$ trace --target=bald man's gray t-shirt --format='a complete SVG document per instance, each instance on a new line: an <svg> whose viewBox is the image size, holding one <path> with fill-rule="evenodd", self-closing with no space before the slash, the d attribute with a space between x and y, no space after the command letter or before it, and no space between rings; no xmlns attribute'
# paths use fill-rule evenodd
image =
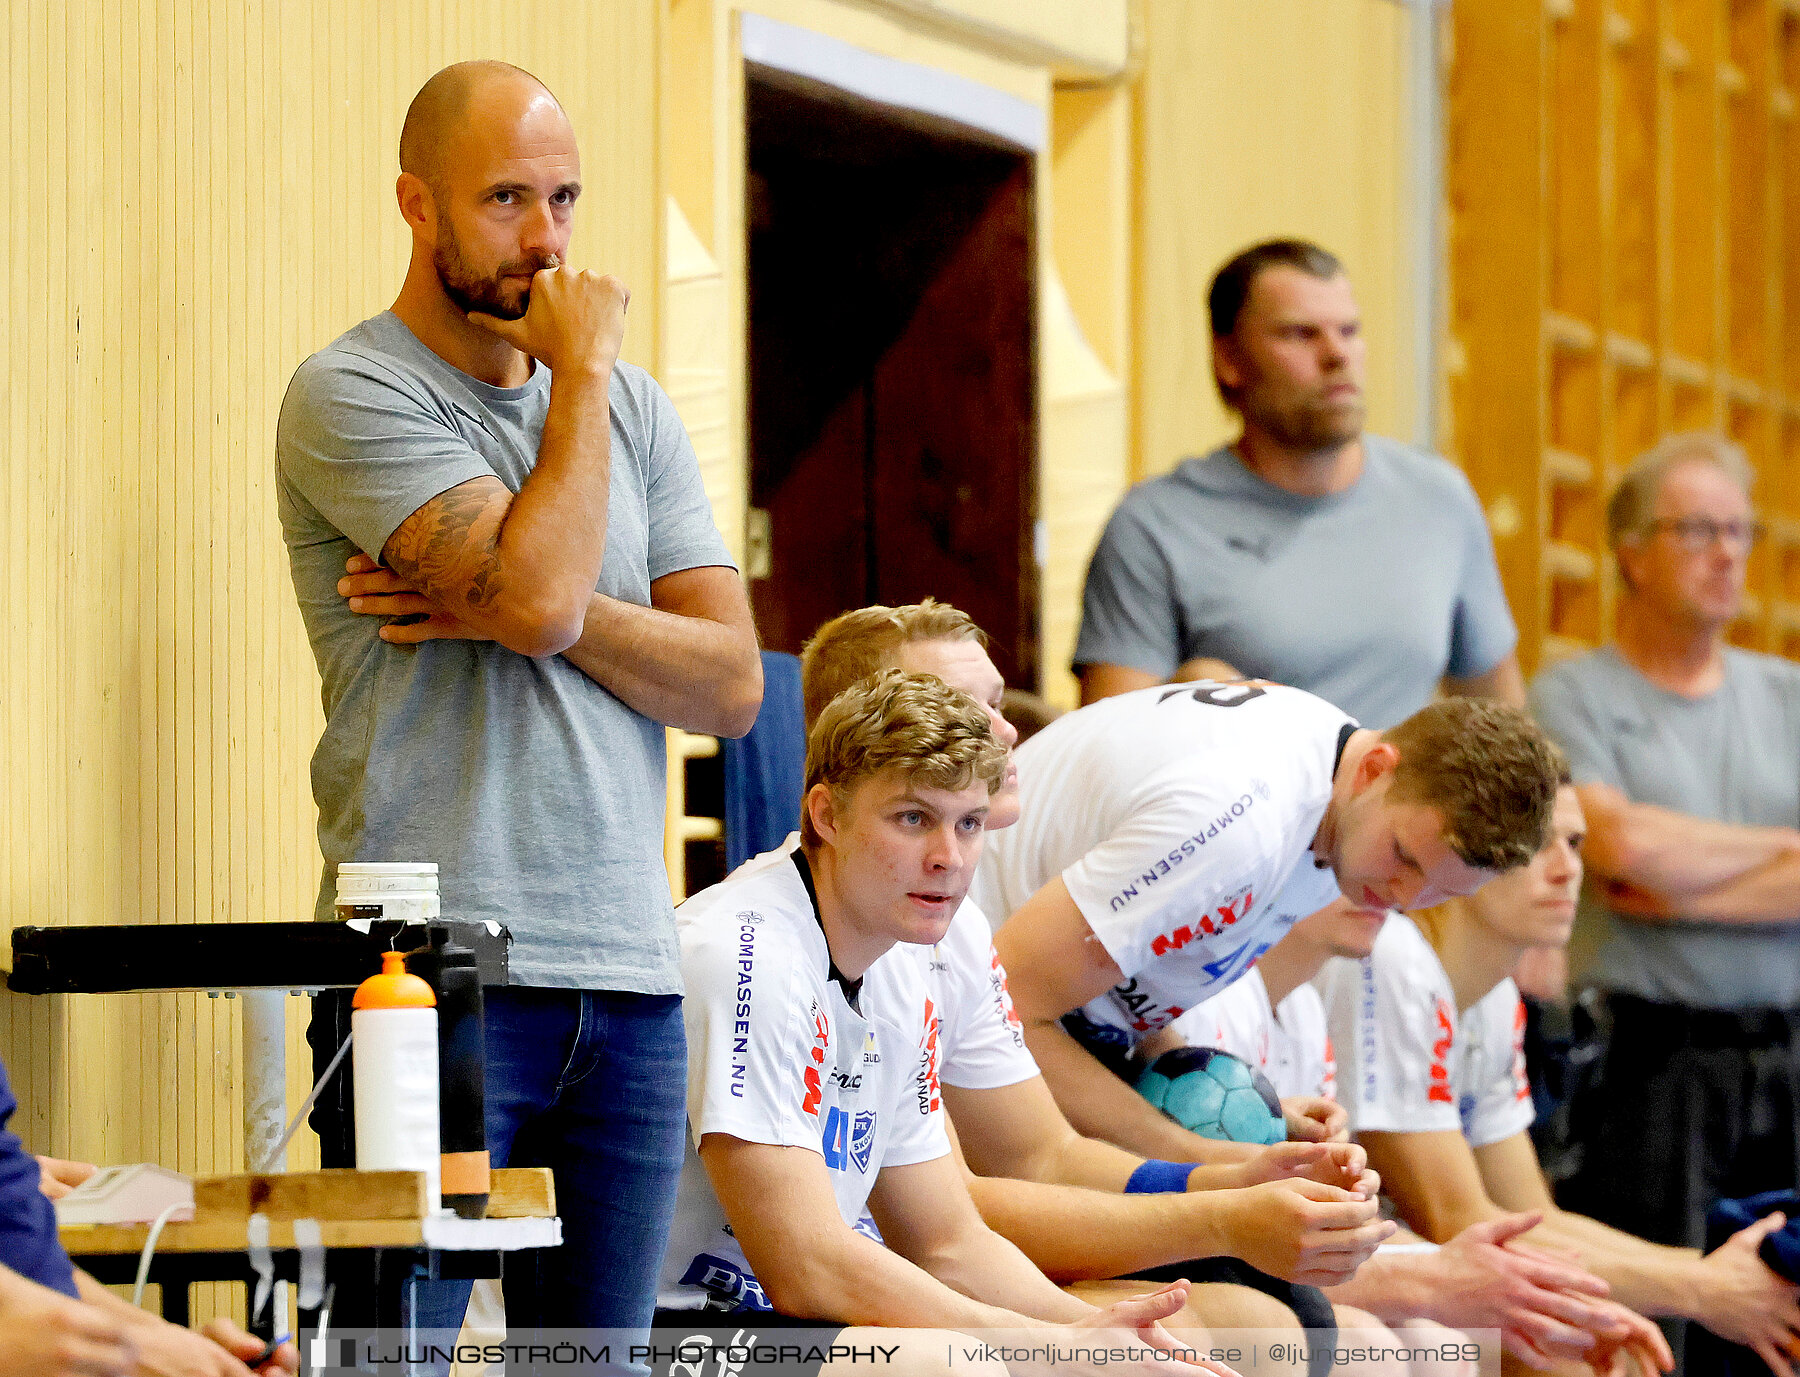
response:
<svg viewBox="0 0 1800 1377"><path fill-rule="evenodd" d="M1475 677L1494 668L1514 647L1516 636L1481 509L1464 475L1440 458L1371 434L1364 437L1364 469L1348 490L1319 498L1295 495L1254 475L1228 446L1132 488L1109 520L1088 572L1075 665L1110 662L1166 678L1183 662L1201 656L1223 659L1245 674L1301 687L1377 730L1396 724L1431 700L1442 677Z"/></svg>
<svg viewBox="0 0 1800 1377"><path fill-rule="evenodd" d="M336 864L345 861L436 861L445 917L500 920L512 930L511 977L513 984L668 994L682 989L671 901L663 860L664 728L628 707L561 657L529 658L492 643L448 639L402 648L379 639L381 619L352 612L335 587L357 550L378 559L393 530L431 498L469 479L492 474L517 493L536 462L552 378L541 364L522 388L493 388L459 371L432 352L389 311L348 332L299 366L283 403L277 433L277 502L299 606L320 671L326 726L311 765L324 867L316 913L331 917ZM620 361L611 378L611 475L605 552L597 590L613 598L647 607L652 580L688 568L733 564L712 518L691 445L668 397L645 371Z"/></svg>
<svg viewBox="0 0 1800 1377"><path fill-rule="evenodd" d="M1531 684L1530 705L1540 723L1568 754L1576 783L1603 783L1618 789L1631 800L1710 820L1756 826L1800 827L1800 664L1727 647L1723 684L1713 693L1695 700L1654 686L1610 646L1544 670ZM1621 993L1698 1008L1800 1007L1800 911L1793 923L1756 925L1691 922L1646 923L1616 916L1590 898L1584 905L1583 921L1600 920L1605 938L1588 974L1597 984Z"/></svg>

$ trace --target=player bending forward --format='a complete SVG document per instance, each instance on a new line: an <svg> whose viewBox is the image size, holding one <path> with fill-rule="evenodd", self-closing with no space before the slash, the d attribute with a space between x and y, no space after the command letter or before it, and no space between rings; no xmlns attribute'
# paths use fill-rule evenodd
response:
<svg viewBox="0 0 1800 1377"><path fill-rule="evenodd" d="M888 670L844 693L825 710L809 736L801 847L787 865L749 868L693 898L679 910L690 1056L689 1111L692 1140L659 1292L659 1325L684 1324L698 1310L728 1313L739 1332L800 1320L828 1326L1031 1332L1041 1341L1139 1341L1168 1351L1181 1346L1159 1325L1187 1296L1182 1283L1099 1310L1064 1293L980 1220L948 1150L938 1073L939 1019L914 962L893 947L938 942L962 901L979 856L989 801L1004 779L1007 758L978 703L933 677ZM899 1344L908 1372L945 1371L961 1351L941 1334L844 1334L837 1345ZM866 1205L889 1247L854 1231ZM1193 1366L1164 1362L1148 1370L1193 1372Z"/></svg>
<svg viewBox="0 0 1800 1377"><path fill-rule="evenodd" d="M1552 842L1539 862L1459 901L1414 916L1392 915L1367 960L1332 962L1321 978L1351 1128L1381 1169L1385 1186L1405 1220L1424 1237L1438 1242L1511 1211L1542 1215L1531 1241L1578 1253L1582 1264L1609 1283L1613 1299L1644 1315L1687 1317L1733 1341L1749 1344L1780 1377L1793 1377L1784 1351L1800 1329L1797 1288L1781 1280L1757 1258L1757 1246L1783 1219L1769 1215L1703 1259L1696 1250L1657 1246L1555 1206L1527 1132L1533 1113L1517 1037L1524 1014L1510 974L1524 950L1567 943L1580 885L1583 816L1573 788L1558 794ZM1653 1356L1667 1367L1667 1350L1658 1341ZM1636 1344L1642 1363L1653 1355Z"/></svg>
<svg viewBox="0 0 1800 1377"><path fill-rule="evenodd" d="M1389 1325L1411 1334L1420 1319L1462 1330L1498 1329L1506 1352L1527 1363L1548 1367L1563 1361L1606 1363L1626 1344L1639 1339L1660 1353L1659 1339L1645 1319L1606 1298L1608 1284L1572 1262L1513 1241L1542 1221L1542 1213L1526 1212L1469 1224L1440 1248L1409 1236L1379 1251L1351 1280L1328 1289L1333 1302L1369 1310ZM1142 1044L1147 1058L1180 1045L1220 1046L1263 1070L1284 1100L1299 1094L1335 1096L1336 1066L1324 1005L1311 981L1333 957L1359 959L1370 955L1385 916L1331 907L1301 920L1241 981L1177 1019L1167 1030ZM1555 835L1526 868L1495 881L1490 889L1519 886L1524 875L1537 887L1546 871L1561 873L1564 851ZM1515 1113L1508 1061L1504 1113Z"/></svg>
<svg viewBox="0 0 1800 1377"><path fill-rule="evenodd" d="M1495 874L1527 863L1545 835L1556 785L1554 750L1523 714L1489 700L1454 698L1434 703L1383 734L1363 729L1327 703L1299 690L1257 682L1154 687L1104 700L1058 719L1017 752L1023 820L989 844L973 895L991 918L1007 918L995 938L1032 1051L1053 1093L1076 1128L1156 1159L1189 1156L1199 1140L1159 1113L1123 1080L1132 1046L1234 981L1297 920L1340 897L1375 911L1472 892Z"/></svg>

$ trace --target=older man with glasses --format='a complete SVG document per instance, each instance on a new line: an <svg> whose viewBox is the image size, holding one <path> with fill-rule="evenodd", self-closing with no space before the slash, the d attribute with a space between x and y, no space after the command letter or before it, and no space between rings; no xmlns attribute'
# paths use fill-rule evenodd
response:
<svg viewBox="0 0 1800 1377"><path fill-rule="evenodd" d="M1531 686L1533 711L1569 754L1589 824L1585 855L1605 933L1588 975L1604 991L1612 1025L1610 1049L1585 1136L1582 1168L1566 1187L1564 1204L1668 1245L1703 1245L1705 1211L1715 1198L1794 1186L1800 1177L1800 781L1800 664L1727 646L1725 630L1741 610L1749 556L1761 532L1750 502L1751 469L1740 448L1714 434L1669 437L1629 466L1608 506L1609 537L1622 576L1615 643L1546 671Z"/></svg>

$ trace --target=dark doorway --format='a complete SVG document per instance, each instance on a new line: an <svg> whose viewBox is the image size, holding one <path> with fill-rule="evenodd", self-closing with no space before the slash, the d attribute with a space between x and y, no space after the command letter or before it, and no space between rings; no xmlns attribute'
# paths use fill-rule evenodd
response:
<svg viewBox="0 0 1800 1377"><path fill-rule="evenodd" d="M1015 686L1037 687L1036 571L1031 535L1035 506L1034 262L1032 157L1016 146L962 125L869 101L754 65L748 69L748 203L750 502L769 522L769 562L751 587L759 628L768 647L796 652L819 623L851 607L935 597L964 609L992 635L995 662Z"/></svg>

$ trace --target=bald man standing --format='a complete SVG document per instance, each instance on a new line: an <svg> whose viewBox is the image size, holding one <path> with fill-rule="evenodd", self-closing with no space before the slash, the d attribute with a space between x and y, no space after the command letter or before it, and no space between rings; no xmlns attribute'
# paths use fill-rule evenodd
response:
<svg viewBox="0 0 1800 1377"><path fill-rule="evenodd" d="M397 200L413 239L408 275L392 309L356 326L299 366L283 404L277 436L278 502L296 590L322 678L326 728L311 765L325 863L317 913L331 917L335 865L347 861L436 861L446 916L502 921L513 933L510 986L487 991L487 1145L496 1165L550 1164L566 1242L543 1256L538 1286L507 1285L511 1322L636 1328L648 1322L683 1149L685 1078L677 943L662 856L664 724L729 736L747 731L761 699L760 665L744 589L711 516L692 449L669 399L645 372L619 360L629 293L620 282L566 263L582 181L573 128L554 96L531 75L499 62L447 67L417 93L402 130ZM423 1308L427 1322L456 1324L467 1283Z"/></svg>

